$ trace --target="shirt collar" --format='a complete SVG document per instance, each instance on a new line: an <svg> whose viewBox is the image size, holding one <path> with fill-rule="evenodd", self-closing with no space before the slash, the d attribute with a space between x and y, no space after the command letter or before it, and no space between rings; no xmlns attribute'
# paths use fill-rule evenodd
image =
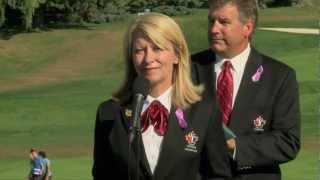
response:
<svg viewBox="0 0 320 180"><path fill-rule="evenodd" d="M247 48L239 54L236 56L230 59L226 59L220 56L216 55L216 67L219 69L221 69L224 62L229 60L231 62L233 70L234 71L237 73L238 73L244 70L247 60L248 60L251 49L251 48L250 44L248 44Z"/></svg>
<svg viewBox="0 0 320 180"><path fill-rule="evenodd" d="M170 111L171 105L172 88L172 87L171 85L168 89L159 96L155 98L149 95L147 96L146 101L147 106L149 106L151 102L155 101L153 100L158 100L161 104L165 106L168 111Z"/></svg>

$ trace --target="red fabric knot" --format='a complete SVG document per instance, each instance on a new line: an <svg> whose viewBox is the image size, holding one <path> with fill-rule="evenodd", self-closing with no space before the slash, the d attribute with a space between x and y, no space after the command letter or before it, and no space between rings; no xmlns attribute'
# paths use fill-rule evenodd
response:
<svg viewBox="0 0 320 180"><path fill-rule="evenodd" d="M160 101L154 100L141 116L141 122L142 132L143 132L149 128L150 122L154 127L154 129L157 134L161 136L163 136L167 130L168 126L168 120L169 114L168 110L159 102Z"/></svg>
<svg viewBox="0 0 320 180"><path fill-rule="evenodd" d="M230 61L225 61L223 65L222 70L219 75L217 83L217 97L220 110L222 114L222 119L224 123L224 124L228 125L229 123L230 117L232 110L233 90L233 79L231 69L232 69L232 65Z"/></svg>

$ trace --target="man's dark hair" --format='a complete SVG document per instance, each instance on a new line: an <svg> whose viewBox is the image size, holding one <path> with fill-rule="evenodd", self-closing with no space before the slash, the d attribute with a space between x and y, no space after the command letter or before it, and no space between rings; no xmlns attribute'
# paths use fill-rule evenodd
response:
<svg viewBox="0 0 320 180"><path fill-rule="evenodd" d="M39 153L38 153L41 157L46 158L46 153L43 151L39 151Z"/></svg>

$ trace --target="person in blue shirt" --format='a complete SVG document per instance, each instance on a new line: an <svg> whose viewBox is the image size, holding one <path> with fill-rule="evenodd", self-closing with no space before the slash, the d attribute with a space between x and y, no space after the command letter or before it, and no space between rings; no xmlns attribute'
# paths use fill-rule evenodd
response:
<svg viewBox="0 0 320 180"><path fill-rule="evenodd" d="M41 157L39 156L38 155L38 151L36 149L32 148L31 147L30 154L30 161L31 167L30 172L28 178L30 180L42 180L43 178L43 161Z"/></svg>

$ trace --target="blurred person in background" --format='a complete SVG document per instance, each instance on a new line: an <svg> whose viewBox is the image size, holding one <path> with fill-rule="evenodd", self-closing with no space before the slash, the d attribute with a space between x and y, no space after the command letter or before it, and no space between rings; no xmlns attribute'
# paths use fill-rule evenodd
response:
<svg viewBox="0 0 320 180"><path fill-rule="evenodd" d="M43 176L44 177L43 180L52 180L52 172L51 163L46 154L45 151L39 151L38 155L41 157L42 157L43 165L44 165Z"/></svg>
<svg viewBox="0 0 320 180"><path fill-rule="evenodd" d="M30 163L31 167L28 177L29 180L43 180L43 169L44 167L42 158L38 155L38 151L34 148L31 148L29 155L30 159Z"/></svg>

